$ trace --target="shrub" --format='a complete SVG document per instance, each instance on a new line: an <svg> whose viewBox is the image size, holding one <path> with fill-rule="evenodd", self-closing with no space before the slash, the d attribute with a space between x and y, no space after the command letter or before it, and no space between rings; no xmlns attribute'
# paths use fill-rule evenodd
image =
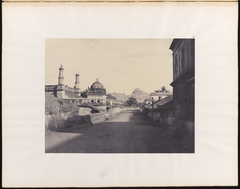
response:
<svg viewBox="0 0 240 189"><path fill-rule="evenodd" d="M54 114L59 113L61 109L61 105L60 104L59 99L54 96L54 93L46 92L45 93L45 112L48 112L50 114Z"/></svg>

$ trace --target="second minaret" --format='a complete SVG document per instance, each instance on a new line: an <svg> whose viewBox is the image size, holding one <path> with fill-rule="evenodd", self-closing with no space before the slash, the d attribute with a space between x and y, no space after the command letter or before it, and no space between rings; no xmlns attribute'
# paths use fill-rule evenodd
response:
<svg viewBox="0 0 240 189"><path fill-rule="evenodd" d="M74 76L76 76L75 87L75 88L79 88L80 89L79 75L78 73Z"/></svg>

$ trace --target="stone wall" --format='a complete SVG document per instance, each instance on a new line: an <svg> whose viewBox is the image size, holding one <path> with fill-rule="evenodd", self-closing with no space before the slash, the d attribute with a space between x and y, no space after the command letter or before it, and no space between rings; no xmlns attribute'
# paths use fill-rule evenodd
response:
<svg viewBox="0 0 240 189"><path fill-rule="evenodd" d="M45 113L45 128L51 130L60 130L66 128L71 124L80 124L78 125L85 124L95 124L106 120L106 116L105 112L101 113L90 114L86 115L81 115L75 114L71 112L67 112L69 113L57 113L53 114Z"/></svg>
<svg viewBox="0 0 240 189"><path fill-rule="evenodd" d="M68 127L69 125L74 124L80 124L78 125L86 124L90 125L91 124L95 124L105 120L105 113L99 113L88 115L74 115L71 113L60 113L56 114L46 114L45 117L45 129L47 129L55 131L63 129Z"/></svg>
<svg viewBox="0 0 240 189"><path fill-rule="evenodd" d="M54 131L64 129L62 128L66 128L71 124L91 124L91 119L89 115L82 116L78 115L74 115L71 113L60 113L56 114L45 114L45 129L54 130Z"/></svg>
<svg viewBox="0 0 240 189"><path fill-rule="evenodd" d="M184 121L174 116L174 112L172 111L163 111L165 112L159 111L154 111L148 110L147 114L148 118L152 120L155 126L163 127L167 127L167 130L166 135L168 135L174 140L179 140L179 146L183 148L184 149L179 149L179 151L194 152L194 141L195 135L194 126L194 122L188 121ZM145 111L141 111L141 112L145 113L147 112Z"/></svg>
<svg viewBox="0 0 240 189"><path fill-rule="evenodd" d="M194 76L194 70L191 70L180 79L177 81L172 83L173 87L173 93L174 105L174 109L173 109L175 117L177 117L179 120L186 121L194 122L194 92L194 80L189 81L189 79L193 78Z"/></svg>
<svg viewBox="0 0 240 189"><path fill-rule="evenodd" d="M94 113L96 114L92 114L88 115L90 116L91 123L94 124L101 122L106 120L106 114L104 113Z"/></svg>
<svg viewBox="0 0 240 189"><path fill-rule="evenodd" d="M173 114L173 111L153 111L153 113L150 109L147 114L148 118L152 120L154 124L154 125L159 126L172 126L173 124L173 122L175 118Z"/></svg>
<svg viewBox="0 0 240 189"><path fill-rule="evenodd" d="M195 39L174 39L170 47L173 52L173 81L170 86L173 86L173 103L174 101L173 110L173 114L176 119L174 123L176 124L183 125L190 129L190 130L194 130L194 115L195 83L194 84L195 76Z"/></svg>
<svg viewBox="0 0 240 189"><path fill-rule="evenodd" d="M173 110L163 111L156 111L147 110L149 111L145 111L143 109L139 111L147 115L149 119L153 121L154 125L159 126L174 126L178 127L179 126L186 127L189 131L190 132L194 132L194 122L192 121L186 120L182 120L180 119L176 116L175 115Z"/></svg>
<svg viewBox="0 0 240 189"><path fill-rule="evenodd" d="M92 114L92 109L88 107L79 107L78 115L87 115Z"/></svg>

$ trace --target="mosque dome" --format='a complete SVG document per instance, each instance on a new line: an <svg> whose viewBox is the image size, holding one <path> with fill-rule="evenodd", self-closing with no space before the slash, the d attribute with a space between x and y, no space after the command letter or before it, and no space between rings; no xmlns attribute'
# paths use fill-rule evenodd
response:
<svg viewBox="0 0 240 189"><path fill-rule="evenodd" d="M91 86L91 89L104 89L103 83L102 85L98 80L97 78L97 82L96 80Z"/></svg>

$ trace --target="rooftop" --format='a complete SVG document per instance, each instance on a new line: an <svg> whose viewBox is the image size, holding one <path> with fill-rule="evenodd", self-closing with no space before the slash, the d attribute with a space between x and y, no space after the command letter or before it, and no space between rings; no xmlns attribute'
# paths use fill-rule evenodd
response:
<svg viewBox="0 0 240 189"><path fill-rule="evenodd" d="M65 94L62 95L62 98L68 99L69 97L69 99L72 98L82 98L82 97L78 95L73 93L74 92L69 91L65 91Z"/></svg>
<svg viewBox="0 0 240 189"><path fill-rule="evenodd" d="M98 81L98 79L91 85L91 89L104 89L104 88L103 84Z"/></svg>
<svg viewBox="0 0 240 189"><path fill-rule="evenodd" d="M153 92L149 94L151 95L149 96L172 96L174 94L172 93L162 93L158 92L160 93Z"/></svg>

